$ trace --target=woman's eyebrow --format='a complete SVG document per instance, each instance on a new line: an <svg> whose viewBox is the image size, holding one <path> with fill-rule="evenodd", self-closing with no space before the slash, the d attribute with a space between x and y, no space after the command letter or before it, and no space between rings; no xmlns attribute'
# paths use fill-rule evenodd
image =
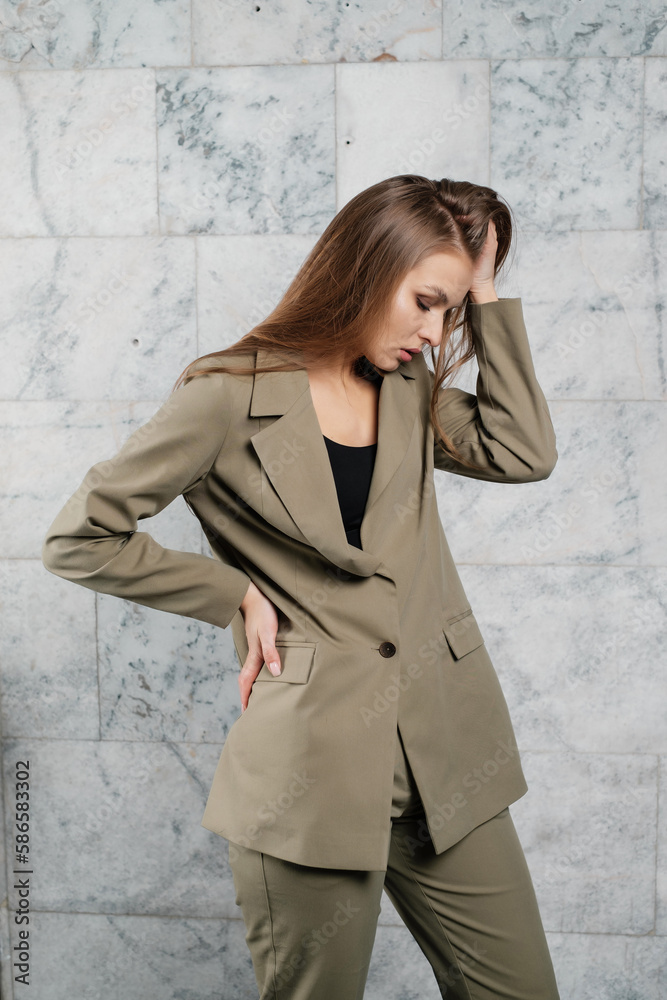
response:
<svg viewBox="0 0 667 1000"><path fill-rule="evenodd" d="M425 285L424 287L431 290L436 296L441 301L446 305L450 302L447 295L439 286L429 285Z"/></svg>

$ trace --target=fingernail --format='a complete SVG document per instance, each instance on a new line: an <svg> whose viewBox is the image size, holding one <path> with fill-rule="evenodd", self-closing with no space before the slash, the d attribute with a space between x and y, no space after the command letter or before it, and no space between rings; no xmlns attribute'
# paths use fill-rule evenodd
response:
<svg viewBox="0 0 667 1000"><path fill-rule="evenodd" d="M275 676L280 676L280 665L277 661L272 661L269 665L269 669L271 673Z"/></svg>

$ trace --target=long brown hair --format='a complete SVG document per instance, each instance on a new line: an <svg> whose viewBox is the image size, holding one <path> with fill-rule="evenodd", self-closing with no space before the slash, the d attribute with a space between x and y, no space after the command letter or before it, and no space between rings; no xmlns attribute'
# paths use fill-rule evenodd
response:
<svg viewBox="0 0 667 1000"><path fill-rule="evenodd" d="M513 229L510 209L491 188L463 181L431 180L417 174L398 175L370 186L352 198L333 218L302 264L277 306L266 318L234 344L193 361L180 375L173 389L206 372L231 372L242 375L273 371L291 371L305 367L349 367L365 353L390 310L395 292L409 271L425 257L438 251L456 251L475 262L483 249L490 219L495 223L498 241L495 269L496 275L510 250ZM434 380L430 406L431 422L445 452L468 467L478 467L459 453L437 419L438 392L446 379L474 356L467 295L461 306L445 311L442 338L437 359L431 347ZM272 349L286 358L283 364L260 367L224 366L224 357L252 353L258 348ZM212 358L214 363L194 371L194 365Z"/></svg>

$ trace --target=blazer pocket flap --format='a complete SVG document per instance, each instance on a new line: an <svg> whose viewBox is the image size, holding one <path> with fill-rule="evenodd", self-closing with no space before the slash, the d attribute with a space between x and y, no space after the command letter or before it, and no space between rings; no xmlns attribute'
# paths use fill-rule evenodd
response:
<svg viewBox="0 0 667 1000"><path fill-rule="evenodd" d="M443 625L443 632L455 658L458 659L477 648L485 642L473 613L470 611Z"/></svg>
<svg viewBox="0 0 667 1000"><path fill-rule="evenodd" d="M260 681L298 683L302 684L308 681L316 649L317 643L299 642L295 641L285 642L277 641L275 645L279 655L281 664L281 673L277 676L272 675L266 663L263 664L255 682Z"/></svg>

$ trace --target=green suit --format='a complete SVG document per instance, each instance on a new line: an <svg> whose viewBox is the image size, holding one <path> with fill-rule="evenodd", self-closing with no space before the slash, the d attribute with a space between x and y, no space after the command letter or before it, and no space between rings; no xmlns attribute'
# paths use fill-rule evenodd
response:
<svg viewBox="0 0 667 1000"><path fill-rule="evenodd" d="M282 674L275 679L264 665L254 685L247 709L231 727L213 779L201 825L233 842L285 860L316 867L384 871L388 853L397 725L422 800L435 851L442 852L528 791L505 698L450 553L438 513L433 468L500 483L529 482L548 478L558 458L546 400L536 379L519 298L470 307L479 370L476 396L451 387L440 392L439 419L459 449L483 467L476 473L451 460L435 443L428 410L433 378L421 354L385 374L380 390L376 462L361 530L362 550L347 543L328 455L312 401L306 369L253 376L207 373L175 391L150 422L132 435L114 458L94 466L50 527L42 551L48 570L95 590L231 629L239 661L246 659L247 645L240 605L251 579L276 606ZM139 520L156 513L183 493L202 524L215 558L165 549L136 527ZM257 363L270 363L273 355L261 350Z"/></svg>

